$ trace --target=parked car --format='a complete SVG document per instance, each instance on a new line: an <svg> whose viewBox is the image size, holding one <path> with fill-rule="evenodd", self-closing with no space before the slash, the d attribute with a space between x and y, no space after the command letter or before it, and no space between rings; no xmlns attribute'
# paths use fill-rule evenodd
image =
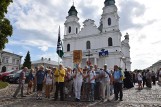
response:
<svg viewBox="0 0 161 107"><path fill-rule="evenodd" d="M19 78L20 74L22 71L23 70L19 70L19 71L12 73L7 76L7 81L11 83L19 83ZM26 82L28 81L29 72L27 71L25 75L26 77L25 83Z"/></svg>
<svg viewBox="0 0 161 107"><path fill-rule="evenodd" d="M11 71L1 72L0 73L0 80L5 81L6 81L6 77L10 74L17 71L18 70L9 70Z"/></svg>

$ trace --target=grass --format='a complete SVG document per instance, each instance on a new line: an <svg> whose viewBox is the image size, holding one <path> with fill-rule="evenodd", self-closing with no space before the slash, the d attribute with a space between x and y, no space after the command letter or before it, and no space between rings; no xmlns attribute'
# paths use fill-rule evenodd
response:
<svg viewBox="0 0 161 107"><path fill-rule="evenodd" d="M0 81L0 89L2 89L8 86L8 84L9 83L5 82Z"/></svg>

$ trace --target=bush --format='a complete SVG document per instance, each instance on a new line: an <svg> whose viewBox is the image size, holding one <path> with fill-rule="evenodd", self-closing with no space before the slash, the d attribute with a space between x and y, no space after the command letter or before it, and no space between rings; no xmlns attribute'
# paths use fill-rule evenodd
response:
<svg viewBox="0 0 161 107"><path fill-rule="evenodd" d="M5 82L0 81L0 89L2 89L8 86L8 84L9 83Z"/></svg>

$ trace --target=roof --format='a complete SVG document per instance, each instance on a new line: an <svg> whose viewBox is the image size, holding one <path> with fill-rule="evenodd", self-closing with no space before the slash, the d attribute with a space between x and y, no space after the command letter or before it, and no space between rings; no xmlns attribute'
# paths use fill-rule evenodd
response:
<svg viewBox="0 0 161 107"><path fill-rule="evenodd" d="M5 51L0 51L0 53L3 53L1 54L5 53L17 56L22 57L23 57L23 56L13 53Z"/></svg>
<svg viewBox="0 0 161 107"><path fill-rule="evenodd" d="M44 60L40 60L32 61L32 64L41 64L41 63L53 65L58 65L58 62L46 59L42 59Z"/></svg>

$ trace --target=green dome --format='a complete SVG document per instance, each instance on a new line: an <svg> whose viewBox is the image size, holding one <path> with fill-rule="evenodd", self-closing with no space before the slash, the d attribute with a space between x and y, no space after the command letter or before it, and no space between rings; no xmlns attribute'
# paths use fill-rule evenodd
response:
<svg viewBox="0 0 161 107"><path fill-rule="evenodd" d="M72 15L77 16L77 12L78 13L76 9L75 10L75 6L72 6L68 12L68 16L74 16Z"/></svg>
<svg viewBox="0 0 161 107"><path fill-rule="evenodd" d="M105 3L105 6L115 5L115 0L105 0L104 5Z"/></svg>

